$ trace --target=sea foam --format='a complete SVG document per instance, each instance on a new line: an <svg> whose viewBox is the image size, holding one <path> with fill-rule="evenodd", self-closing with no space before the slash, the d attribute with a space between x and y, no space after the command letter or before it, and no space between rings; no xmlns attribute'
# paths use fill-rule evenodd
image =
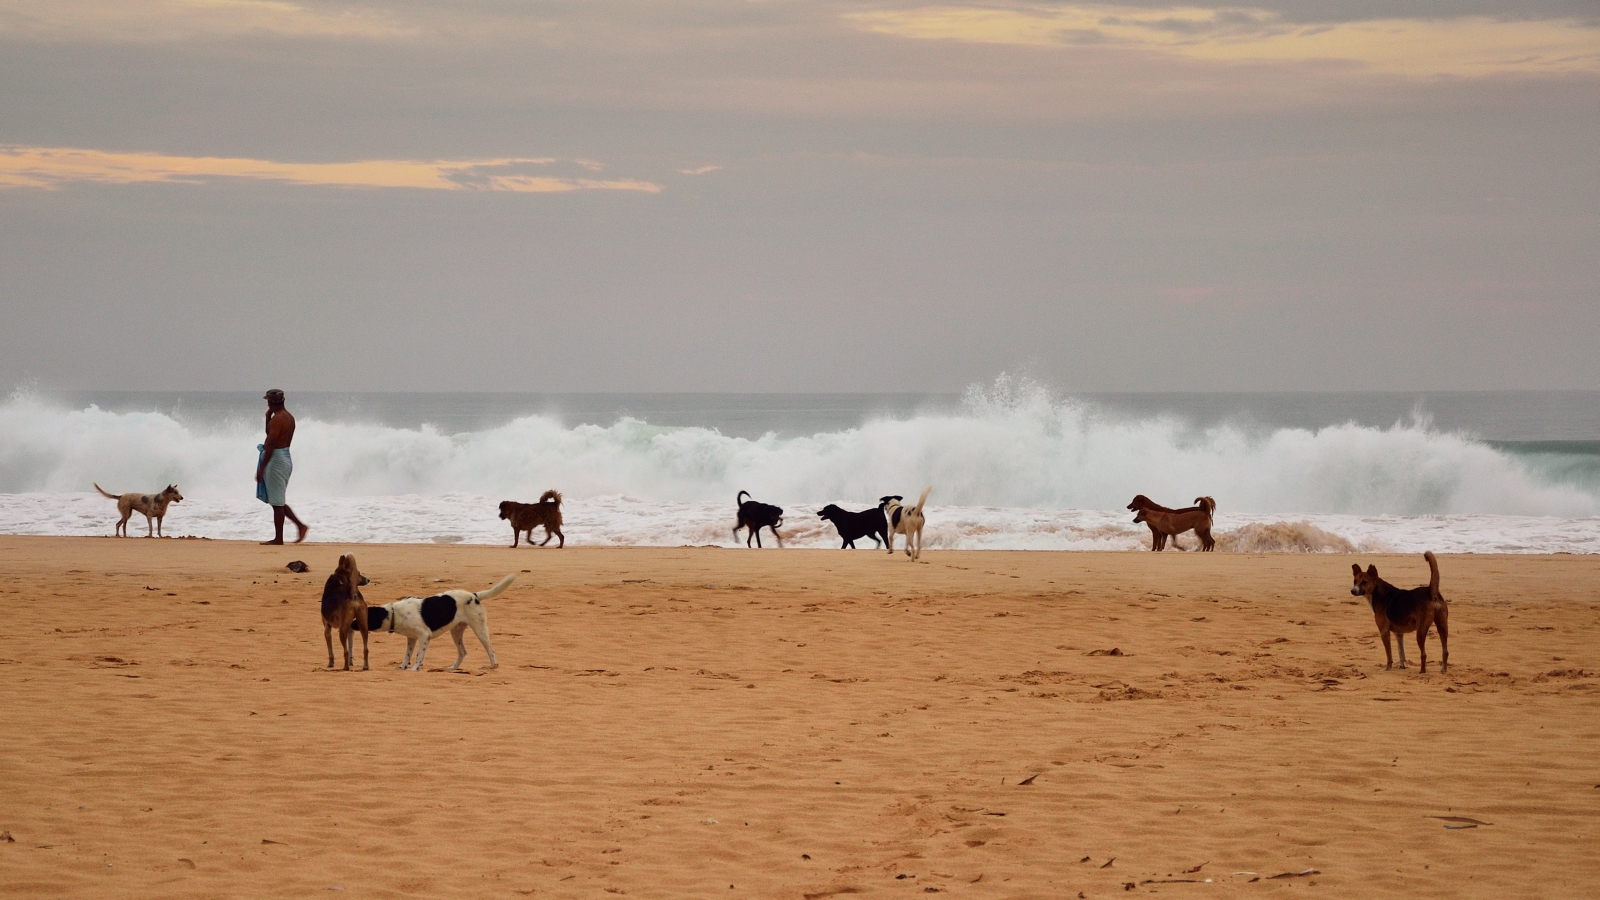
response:
<svg viewBox="0 0 1600 900"><path fill-rule="evenodd" d="M498 499L534 500L546 487L561 490L572 544L731 544L733 497L740 489L789 509L786 531L801 546L837 546L832 530L813 515L826 502L862 509L888 493L912 496L932 484L928 547L1134 549L1149 539L1122 508L1136 492L1176 507L1201 494L1217 498L1219 549L1250 552L1428 548L1506 552L1600 552L1600 494L1593 485L1557 479L1469 435L1436 432L1422 416L1381 429L1350 424L1263 431L1229 425L1198 429L1175 417L1126 418L1025 381L1005 378L969 391L960 410L867 421L858 427L800 437L733 438L708 427L659 427L633 418L568 427L548 416L525 416L488 430L460 433L301 418L289 501L324 540L497 542L510 536L493 511ZM179 484L187 499L168 516L169 529L215 537L259 537L265 510L252 497L260 418L202 424L164 413L65 408L20 393L0 405L0 533L108 534L107 501L92 492L95 481L113 493Z"/></svg>

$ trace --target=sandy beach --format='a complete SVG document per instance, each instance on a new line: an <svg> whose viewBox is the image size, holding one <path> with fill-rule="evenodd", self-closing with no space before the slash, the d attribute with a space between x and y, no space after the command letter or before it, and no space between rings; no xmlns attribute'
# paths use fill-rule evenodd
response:
<svg viewBox="0 0 1600 900"><path fill-rule="evenodd" d="M1578 897L1600 892L1600 557L1441 556L1444 595L1451 601L1451 670L1438 673L1439 643L1429 639L1429 672L1387 670L1366 604L1348 594L1351 562L1372 563L1403 588L1427 582L1422 558L1379 556L928 551L921 565L873 551L677 549L523 549L454 545L307 545L283 547L201 540L0 537L7 643L0 651L0 892L12 897L706 897L817 898L839 896L1101 897L1148 892L1171 896ZM480 591L511 571L519 581L489 605L498 669L469 635L463 673L446 672L454 647L435 642L424 673L397 672L403 638L373 635L371 672L328 671L316 604L339 552L356 553L372 603L459 586Z"/></svg>

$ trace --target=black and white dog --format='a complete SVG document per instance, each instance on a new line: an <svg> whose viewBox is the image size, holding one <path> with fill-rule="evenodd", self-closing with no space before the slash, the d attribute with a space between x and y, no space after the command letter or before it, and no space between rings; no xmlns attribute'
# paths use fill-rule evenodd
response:
<svg viewBox="0 0 1600 900"><path fill-rule="evenodd" d="M488 634L486 614L482 601L498 596L505 591L516 578L514 574L505 577L487 591L475 593L457 589L424 598L406 597L392 603L368 607L369 632L403 633L407 639L407 652L400 669L420 670L431 638L449 630L458 650L458 658L447 669L457 669L467 654L462 637L464 632L470 626L488 654L490 669L499 665ZM415 648L415 664L411 663Z"/></svg>
<svg viewBox="0 0 1600 900"><path fill-rule="evenodd" d="M847 511L833 504L829 504L818 513L818 517L833 524L842 540L841 549L855 549L855 540L869 536L875 543L875 548L881 547L888 539L886 518L882 507L858 512Z"/></svg>
<svg viewBox="0 0 1600 900"><path fill-rule="evenodd" d="M922 493L914 507L906 507L900 502L904 499L898 495L886 496L880 499L880 507L886 516L888 527L888 553L892 555L894 551L894 534L906 534L905 553L914 561L919 558L922 547L922 532L925 522L923 508L931 490L930 485Z"/></svg>

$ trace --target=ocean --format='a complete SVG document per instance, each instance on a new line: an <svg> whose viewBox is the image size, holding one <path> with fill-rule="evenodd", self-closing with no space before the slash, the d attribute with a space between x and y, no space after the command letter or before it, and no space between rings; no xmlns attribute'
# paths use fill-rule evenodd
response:
<svg viewBox="0 0 1600 900"><path fill-rule="evenodd" d="M785 508L789 546L838 547L833 529L814 515L828 502L859 510L892 493L912 497L931 484L925 540L928 549L1136 550L1148 546L1148 532L1123 508L1136 492L1177 507L1202 494L1216 498L1218 550L1256 552L1600 553L1600 391L1309 393L1065 393L1025 378L1003 376L959 394L787 394L289 393L288 404L298 421L289 504L312 526L311 541L503 544L511 533L496 511L499 500L533 501L548 487L563 492L567 539L572 546L732 546L734 495L741 490ZM176 482L186 498L167 514L169 535L258 540L270 536L270 512L254 496L253 474L264 408L259 392L55 392L21 388L0 403L0 534L110 535L115 507L93 489L147 492Z"/></svg>

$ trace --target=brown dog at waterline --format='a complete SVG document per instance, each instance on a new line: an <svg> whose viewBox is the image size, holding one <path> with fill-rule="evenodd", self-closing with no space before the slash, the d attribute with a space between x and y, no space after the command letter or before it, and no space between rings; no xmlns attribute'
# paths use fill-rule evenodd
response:
<svg viewBox="0 0 1600 900"><path fill-rule="evenodd" d="M1201 544L1201 552L1208 552L1214 550L1215 542L1210 533L1216 503L1212 497L1197 497L1193 507L1181 509L1171 509L1155 503L1140 493L1126 508L1138 511L1133 522L1147 524L1152 534L1152 550L1158 552L1164 549L1168 537L1172 538L1174 548L1182 550L1176 539L1179 534L1193 529Z"/></svg>
<svg viewBox="0 0 1600 900"><path fill-rule="evenodd" d="M499 504L499 519L510 521L514 531L513 548L517 547L522 534L526 531L529 544L533 545L532 529L541 526L546 530L546 538L539 546L546 546L553 537L559 538L558 549L564 548L564 536L561 530L563 519L561 511L562 494L554 490L545 490L538 503L526 504L513 501L504 501Z"/></svg>

